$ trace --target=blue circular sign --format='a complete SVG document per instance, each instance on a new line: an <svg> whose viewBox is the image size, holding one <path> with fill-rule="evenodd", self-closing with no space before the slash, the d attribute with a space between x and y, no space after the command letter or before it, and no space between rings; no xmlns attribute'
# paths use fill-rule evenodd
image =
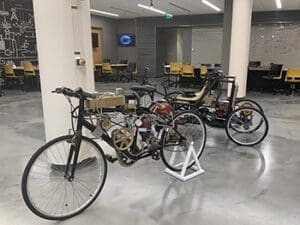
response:
<svg viewBox="0 0 300 225"><path fill-rule="evenodd" d="M132 42L132 37L128 35L123 35L120 37L120 41L122 45L130 45Z"/></svg>

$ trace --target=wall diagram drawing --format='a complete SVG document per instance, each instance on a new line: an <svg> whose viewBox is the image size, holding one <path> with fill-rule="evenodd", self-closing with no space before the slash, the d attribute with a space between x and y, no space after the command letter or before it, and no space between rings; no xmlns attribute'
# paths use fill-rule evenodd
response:
<svg viewBox="0 0 300 225"><path fill-rule="evenodd" d="M37 61L37 50L36 41L35 28L32 5L31 1L24 1L20 0L16 1L8 0L0 0L0 64L11 63L18 65L23 61L27 60L35 62Z"/></svg>

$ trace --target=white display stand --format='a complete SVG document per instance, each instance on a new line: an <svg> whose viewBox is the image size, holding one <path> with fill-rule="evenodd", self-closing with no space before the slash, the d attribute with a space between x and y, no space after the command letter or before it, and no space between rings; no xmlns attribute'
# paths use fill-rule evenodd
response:
<svg viewBox="0 0 300 225"><path fill-rule="evenodd" d="M186 156L183 151L177 152L179 151L174 151L171 156L170 163L172 165L173 165L177 154L179 153L182 157L184 161L183 162L176 165L175 164L175 168L177 166L183 165L181 171L174 171L170 169L165 169L165 172L170 175L184 182L189 180L195 177L200 175L205 172L202 168L195 152L193 141L189 146ZM195 161L195 165L190 168L195 171L189 174L186 174L188 165L192 156Z"/></svg>

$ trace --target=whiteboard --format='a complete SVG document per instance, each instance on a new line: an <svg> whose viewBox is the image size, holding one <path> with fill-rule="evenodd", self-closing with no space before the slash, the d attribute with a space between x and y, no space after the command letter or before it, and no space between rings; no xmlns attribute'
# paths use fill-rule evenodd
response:
<svg viewBox="0 0 300 225"><path fill-rule="evenodd" d="M263 65L267 65L272 62L273 63L283 64L287 67L300 67L300 23L298 24L284 24L256 26L252 26L251 36L250 53L250 57L249 55L251 61L261 61Z"/></svg>
<svg viewBox="0 0 300 225"><path fill-rule="evenodd" d="M261 61L263 66L272 63L284 64L285 67L300 67L300 23L292 23L294 24L260 25L252 26L251 33L251 38L249 54L249 61ZM213 28L193 28L192 33L192 51L191 53L193 65L198 65L202 63L206 63L213 64L221 62L222 52L222 45L223 27L215 27Z"/></svg>

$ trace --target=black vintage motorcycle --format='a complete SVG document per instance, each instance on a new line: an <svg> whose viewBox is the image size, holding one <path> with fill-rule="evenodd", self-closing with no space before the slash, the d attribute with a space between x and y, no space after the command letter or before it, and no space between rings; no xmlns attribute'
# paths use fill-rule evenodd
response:
<svg viewBox="0 0 300 225"><path fill-rule="evenodd" d="M175 170L181 170L184 158L174 159L174 152L179 151L185 154L189 145L193 142L198 158L202 155L206 140L206 130L204 122L198 114L190 111L183 111L175 115L171 105L165 102L159 102L146 109L138 105L138 97L133 94L107 93L97 94L85 92L81 89L72 90L68 88L57 88L53 93L62 94L67 98L71 106L72 134L59 137L47 143L35 152L29 161L24 171L22 179L22 192L25 203L33 213L43 218L51 220L63 220L74 216L82 212L94 202L103 188L107 174L107 161L112 162L118 161L123 166L130 166L141 159L149 157L155 160L162 158L163 163L169 168ZM105 142L115 150L116 157L104 153L103 148L93 139L99 139ZM70 98L75 98L79 100L79 105L74 107ZM189 168L194 164L194 160L190 159ZM75 121L77 124L75 129Z"/></svg>

